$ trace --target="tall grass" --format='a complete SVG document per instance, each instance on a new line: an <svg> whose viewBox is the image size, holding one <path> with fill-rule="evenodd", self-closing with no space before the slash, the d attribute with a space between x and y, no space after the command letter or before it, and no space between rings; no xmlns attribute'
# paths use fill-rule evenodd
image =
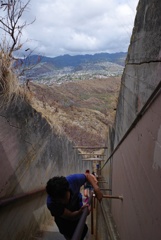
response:
<svg viewBox="0 0 161 240"><path fill-rule="evenodd" d="M17 100L20 94L20 88L18 78L14 72L13 71L11 67L12 64L11 59L8 54L7 54L2 51L0 53L0 107L1 109L5 109L9 107L11 104L12 103L16 103Z"/></svg>

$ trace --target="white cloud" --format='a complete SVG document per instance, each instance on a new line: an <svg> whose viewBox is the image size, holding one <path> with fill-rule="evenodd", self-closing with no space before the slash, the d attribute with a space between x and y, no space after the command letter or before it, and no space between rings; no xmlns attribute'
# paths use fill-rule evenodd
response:
<svg viewBox="0 0 161 240"><path fill-rule="evenodd" d="M29 39L28 40L25 47L35 48L37 53L49 56L55 56L70 53L71 55L78 54L101 52L110 52L127 51L133 26L134 19L136 12L136 7L139 0L86 0L82 1L78 0L47 0L41 1L35 0L31 0L29 8L25 15L29 21L30 21L36 17L36 21L31 25L27 27L23 33L23 40Z"/></svg>

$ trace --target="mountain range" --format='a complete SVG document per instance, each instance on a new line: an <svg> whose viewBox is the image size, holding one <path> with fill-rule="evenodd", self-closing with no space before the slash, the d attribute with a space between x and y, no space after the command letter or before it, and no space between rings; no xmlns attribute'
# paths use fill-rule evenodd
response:
<svg viewBox="0 0 161 240"><path fill-rule="evenodd" d="M44 56L34 55L29 56L25 59L19 60L18 65L20 62L21 68L26 68L24 76L25 79L31 79L35 81L40 81L48 83L56 82L65 81L76 79L89 79L96 75L105 77L110 76L119 76L122 74L124 67L127 53L123 52L117 53L97 53L93 55L88 54L84 55L77 55L73 56L69 55L58 56L53 58Z"/></svg>
<svg viewBox="0 0 161 240"><path fill-rule="evenodd" d="M120 53L97 53L93 55L88 54L82 55L78 55L72 56L67 54L65 55L54 57L53 58L44 56L37 55L33 55L28 57L24 60L23 59L24 64L25 62L29 65L31 64L35 64L38 62L51 64L55 66L57 68L72 67L76 67L82 64L91 63L105 62L110 62L118 64L124 66L125 64L125 60L127 53L123 52L118 52Z"/></svg>

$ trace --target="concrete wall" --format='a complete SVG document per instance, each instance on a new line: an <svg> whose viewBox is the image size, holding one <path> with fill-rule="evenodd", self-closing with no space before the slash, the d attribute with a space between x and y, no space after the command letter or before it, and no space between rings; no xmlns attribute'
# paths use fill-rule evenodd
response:
<svg viewBox="0 0 161 240"><path fill-rule="evenodd" d="M116 223L120 236L122 240L142 240L144 239L149 240L153 239L157 240L161 240L161 231L160 227L161 219L161 206L160 202L161 198L161 190L160 186L161 178L161 114L160 110L161 94L160 95L124 141L117 150L113 157L112 188L112 193L115 195L123 195L124 198L122 202L118 200L112 202L112 213Z"/></svg>
<svg viewBox="0 0 161 240"><path fill-rule="evenodd" d="M161 16L160 12L161 6L161 2L157 0L145 0L140 0L137 9L137 14L135 20L133 31L128 51L126 62L126 66L123 74L121 83L121 87L116 115L115 126L114 124L115 132L115 146L116 146L130 126L143 106L154 90L157 85L161 80L161 23Z"/></svg>
<svg viewBox="0 0 161 240"><path fill-rule="evenodd" d="M142 240L144 239L149 240L153 239L157 240L161 239L161 232L160 228L161 216L161 204L160 206L161 192L160 184L161 176L161 122L160 107L161 97L159 94L158 97L128 135L102 170L103 176L107 179L111 176L112 195L123 195L124 199L122 203L120 200L111 200L112 204L111 210L119 232L121 240ZM113 144L110 143L108 154L109 157L112 151L112 146L116 147L137 117L137 116L161 81L161 16L160 12L161 8L161 1L155 0L140 0L137 8L137 12L127 57L126 64L122 79L120 92L115 121L113 131L110 132L109 139L113 139ZM112 162L111 171L109 175L109 162Z"/></svg>
<svg viewBox="0 0 161 240"><path fill-rule="evenodd" d="M0 195L1 199L11 197L45 187L48 179L56 175L66 175L74 173L84 172L86 168L89 168L89 162L88 164L81 160L81 155L78 155L78 151L73 149L73 143L64 136L60 136L54 133L53 129L44 118L27 104L24 102L19 102L19 105L10 107L7 111L0 111L0 162L1 166L0 171ZM46 194L44 193L33 196L35 197L28 197L5 207L1 207L0 223L1 227L0 235L0 239L11 240L18 239L22 240L29 239L33 232L35 232L41 223L44 224L50 214L46 208Z"/></svg>

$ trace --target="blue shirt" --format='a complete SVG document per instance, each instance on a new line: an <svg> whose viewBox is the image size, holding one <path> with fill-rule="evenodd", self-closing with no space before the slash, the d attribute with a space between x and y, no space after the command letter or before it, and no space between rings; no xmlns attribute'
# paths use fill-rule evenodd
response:
<svg viewBox="0 0 161 240"><path fill-rule="evenodd" d="M76 221L69 221L71 220L61 218L65 208L73 212L79 210L81 206L80 199L80 190L81 186L83 186L87 179L86 178L85 174L74 174L66 177L67 181L68 181L71 195L70 198L69 202L67 205L63 205L60 201L55 201L57 200L52 199L52 197L48 195L47 200L47 206L51 213L51 215L55 217L55 221L58 227L60 232L65 235L71 234L73 234L73 232L78 222L78 220Z"/></svg>

